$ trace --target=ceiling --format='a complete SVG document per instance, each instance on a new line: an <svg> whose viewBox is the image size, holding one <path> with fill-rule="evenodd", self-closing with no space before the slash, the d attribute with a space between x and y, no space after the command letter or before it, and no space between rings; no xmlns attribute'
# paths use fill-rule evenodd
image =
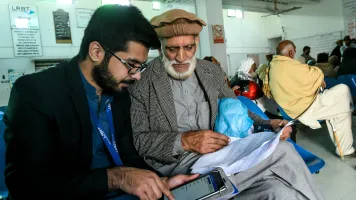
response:
<svg viewBox="0 0 356 200"><path fill-rule="evenodd" d="M274 8L274 3L273 5L274 0L222 0L224 10L225 9L234 9L238 8L242 6L245 11L268 13L270 12L267 8ZM302 6L308 4L313 4L320 3L321 0L277 0L279 9L287 9L296 6ZM193 3L195 1L193 0L136 0L137 1L156 1L168 3L173 2L183 4L189 3ZM131 0L131 1L135 1L135 0Z"/></svg>
<svg viewBox="0 0 356 200"><path fill-rule="evenodd" d="M315 3L320 3L320 0L277 0L278 4L285 4L285 5L289 4L293 4L297 3L298 4ZM223 2L223 4L240 4L241 0L222 0ZM272 3L275 1L273 0L242 0L243 3L247 3L252 1L263 2Z"/></svg>
<svg viewBox="0 0 356 200"><path fill-rule="evenodd" d="M275 1L273 0L222 0L224 6L225 5L240 5L241 1L242 1L243 4L251 2L257 2L272 3ZM278 4L282 4L286 5L295 3L299 4L312 3L320 3L321 0L277 0ZM185 2L189 1L191 2L193 0L138 0L141 1L150 1L169 2Z"/></svg>
<svg viewBox="0 0 356 200"><path fill-rule="evenodd" d="M236 9L233 7L243 7L243 10L247 11L258 12L268 13L270 12L267 8L272 9L270 8L274 8L274 3L273 5L274 0L222 0L224 9ZM298 6L302 6L308 4L313 4L320 3L321 0L277 0L278 4L278 8L282 10L292 8L290 7Z"/></svg>

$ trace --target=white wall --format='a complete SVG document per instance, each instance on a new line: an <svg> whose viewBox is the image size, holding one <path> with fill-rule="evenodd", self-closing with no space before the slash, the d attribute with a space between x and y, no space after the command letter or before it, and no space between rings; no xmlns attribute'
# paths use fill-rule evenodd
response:
<svg viewBox="0 0 356 200"><path fill-rule="evenodd" d="M297 54L298 58L302 53L303 46L308 46L312 47L311 54L316 59L315 44L315 40L311 37L322 34L335 32L340 31L345 31L344 22L342 8L342 0L321 0L320 4L292 5L295 6L301 6L302 9L293 11L285 14L281 14L281 23L283 28L285 32L285 38L296 42L297 50Z"/></svg>
<svg viewBox="0 0 356 200"><path fill-rule="evenodd" d="M0 51L0 106L7 105L10 92L9 83L4 83L3 74L6 81L8 78L8 69L16 69L27 74L35 72L33 60L38 59L70 58L74 56L78 53L82 38L84 34L84 28L77 28L76 19L75 8L82 8L95 9L101 5L101 0L76 0L74 4L58 4L54 1L40 0L0 0ZM9 4L19 4L36 6L39 18L40 30L43 56L39 57L14 57L14 53L10 23ZM70 13L69 14L71 26L72 44L56 44L55 37L52 12L60 8ZM159 11L152 9L152 2L135 0L131 3L138 7L143 13L146 18L150 20L154 16L160 14L166 10L162 5ZM185 9L191 10L195 11L195 7L193 3L193 7L185 4ZM151 51L149 56L153 57L158 55L156 51ZM181 5L174 5L179 7Z"/></svg>
<svg viewBox="0 0 356 200"><path fill-rule="evenodd" d="M282 32L280 20L277 16L273 16L265 18L262 18L266 13L249 12L245 11L243 19L239 19L232 17L227 17L227 9L224 9L223 11L225 31L226 35L227 43L227 50L229 66L229 72L228 74L230 77L234 75L242 60L246 58L248 54L259 54L259 64L266 63L265 55L271 52L269 46L268 39L281 36ZM235 9L239 9L236 6Z"/></svg>
<svg viewBox="0 0 356 200"><path fill-rule="evenodd" d="M227 72L228 64L227 59L226 46L226 42L222 43L214 43L213 40L212 25L223 25L224 23L223 15L222 10L222 0L196 0L197 10L197 16L199 17L207 23L200 34L200 48L202 49L201 53L201 57L209 56L213 56L220 62L222 67L225 72Z"/></svg>
<svg viewBox="0 0 356 200"><path fill-rule="evenodd" d="M286 38L291 39L313 36L320 34L327 33L344 30L344 22L342 10L342 0L320 0L322 1L318 4L292 5L295 6L301 6L302 9L297 10L281 15L281 22L282 26L285 30Z"/></svg>
<svg viewBox="0 0 356 200"><path fill-rule="evenodd" d="M35 72L34 59L46 59L71 58L79 52L81 41L84 34L84 28L77 28L76 19L75 8L86 8L94 10L101 5L101 0L75 0L73 4L58 4L53 0L0 0L0 53L0 106L7 104L10 92L9 83L2 83L1 84L3 74L5 77L7 81L8 69L16 69L27 74ZM14 52L10 25L9 10L9 4L19 4L36 6L39 18L40 30L43 56L39 57L14 57ZM69 14L71 26L72 44L56 44L55 37L52 12L60 8L70 13ZM138 7L142 12L145 17L149 20L153 17L162 13L171 8L181 8L191 12L195 13L195 6L194 2L176 3L172 3L169 9L165 4L161 4L161 10L152 10L152 2L140 0L131 0L132 4ZM149 57L152 58L157 56L159 53L155 50L149 52Z"/></svg>
<svg viewBox="0 0 356 200"><path fill-rule="evenodd" d="M268 38L276 37L281 36L281 29L280 20L277 16L273 16L265 18L260 17L267 14L262 13L250 12L244 12L244 19L239 19L232 17L227 17L227 11L225 8L223 11L227 43L227 53L269 53L268 44Z"/></svg>
<svg viewBox="0 0 356 200"><path fill-rule="evenodd" d="M100 0L78 0L75 5L68 5L58 4L54 2L39 1L33 0L0 0L0 13L3 13L0 17L0 26L2 27L0 31L0 81L4 74L7 80L8 69L15 69L27 74L35 72L33 59L70 58L74 56L78 53L82 37L84 32L84 28L77 28L75 12L75 8L87 8L94 9L98 7L100 3ZM10 26L9 9L8 4L20 4L36 6L39 18L40 30L43 55L42 57L14 57L14 53L11 30ZM72 40L72 44L56 44L54 29L52 12L60 8L70 13L69 14L71 26ZM7 105L10 92L9 83L0 83L0 106Z"/></svg>

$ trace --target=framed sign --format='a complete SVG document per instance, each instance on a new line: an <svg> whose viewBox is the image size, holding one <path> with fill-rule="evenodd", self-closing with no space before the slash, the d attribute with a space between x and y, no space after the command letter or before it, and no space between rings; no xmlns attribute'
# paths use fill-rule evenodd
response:
<svg viewBox="0 0 356 200"><path fill-rule="evenodd" d="M13 42L14 46L15 56L18 57L25 57L42 56L42 49L40 37L40 31L38 30L24 29L12 29Z"/></svg>
<svg viewBox="0 0 356 200"><path fill-rule="evenodd" d="M72 43L72 39L70 25L69 13L61 9L58 10L53 12L54 29L55 33L56 43Z"/></svg>
<svg viewBox="0 0 356 200"><path fill-rule="evenodd" d="M37 9L35 6L26 5L14 4L9 4L10 19L11 23L11 28L20 28L33 29L38 30L39 28L39 22L38 18Z"/></svg>
<svg viewBox="0 0 356 200"><path fill-rule="evenodd" d="M219 43L224 43L223 27L223 25L212 25L213 40L214 44Z"/></svg>

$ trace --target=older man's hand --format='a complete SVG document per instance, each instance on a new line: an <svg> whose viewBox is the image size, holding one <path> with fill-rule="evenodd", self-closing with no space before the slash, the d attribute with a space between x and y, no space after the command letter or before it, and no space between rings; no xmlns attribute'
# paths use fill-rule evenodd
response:
<svg viewBox="0 0 356 200"><path fill-rule="evenodd" d="M209 153L214 152L228 145L230 140L229 137L226 136L222 134L214 132L210 130L201 130L197 131L191 131L183 133L181 141L182 141L182 146L185 151L189 151L196 152L200 154L205 154Z"/></svg>
<svg viewBox="0 0 356 200"><path fill-rule="evenodd" d="M276 133L281 130L284 126L288 124L288 121L286 120L276 119L272 119L268 122L272 127L274 132L276 132ZM289 138L291 133L292 133L292 127L290 126L286 126L283 131L280 139L283 140L285 140Z"/></svg>
<svg viewBox="0 0 356 200"><path fill-rule="evenodd" d="M285 127L280 137L281 140L285 140L289 138L292 131L292 126L289 126Z"/></svg>

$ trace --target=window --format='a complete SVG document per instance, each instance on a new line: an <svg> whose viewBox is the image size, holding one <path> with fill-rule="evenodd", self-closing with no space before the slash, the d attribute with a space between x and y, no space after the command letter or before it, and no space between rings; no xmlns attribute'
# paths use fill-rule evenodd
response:
<svg viewBox="0 0 356 200"><path fill-rule="evenodd" d="M236 10L236 18L241 19L243 18L243 11L241 10Z"/></svg>
<svg viewBox="0 0 356 200"><path fill-rule="evenodd" d="M153 10L160 10L160 2L154 1L153 0L152 5Z"/></svg>
<svg viewBox="0 0 356 200"><path fill-rule="evenodd" d="M56 0L57 3L62 4L73 4L73 0Z"/></svg>
<svg viewBox="0 0 356 200"><path fill-rule="evenodd" d="M235 17L239 19L242 19L243 17L243 11L241 10L228 9L228 12L227 13L228 17Z"/></svg>
<svg viewBox="0 0 356 200"><path fill-rule="evenodd" d="M109 4L114 4L125 5L129 5L131 4L130 0L102 0L102 5Z"/></svg>
<svg viewBox="0 0 356 200"><path fill-rule="evenodd" d="M228 9L227 15L229 16L227 17L236 17L236 10Z"/></svg>

